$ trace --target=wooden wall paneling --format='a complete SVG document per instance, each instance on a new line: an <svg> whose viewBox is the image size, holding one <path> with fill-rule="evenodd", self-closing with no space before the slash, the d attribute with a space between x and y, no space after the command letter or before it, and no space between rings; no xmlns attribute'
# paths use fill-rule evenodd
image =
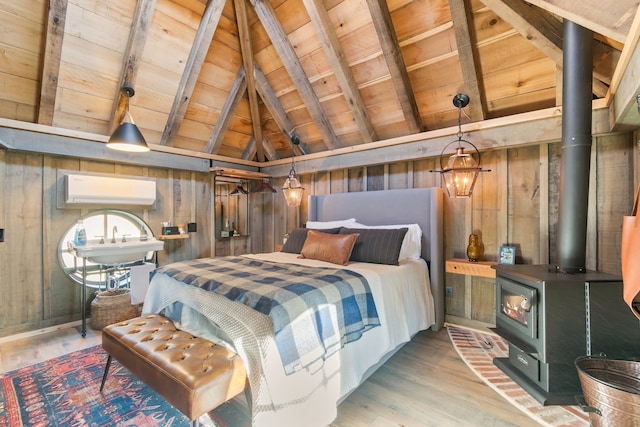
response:
<svg viewBox="0 0 640 427"><path fill-rule="evenodd" d="M348 192L366 191L365 182L366 172L366 168L362 167L352 168L348 169Z"/></svg>
<svg viewBox="0 0 640 427"><path fill-rule="evenodd" d="M292 219L294 222L294 227L300 227L304 225L308 218L308 196L314 193L316 185L315 183L316 177L315 175L307 175L303 177L299 177L301 184L305 190L304 189L301 205L297 208L288 208ZM284 206L287 206L283 195L282 197ZM309 184L305 185L305 182Z"/></svg>
<svg viewBox="0 0 640 427"><path fill-rule="evenodd" d="M193 194L192 190L194 185L193 172L180 170L173 171L173 214L170 219L174 227L180 224L189 222L193 208ZM193 243L189 239L165 240L165 250L170 251L173 260L178 261L192 259L192 252L191 248Z"/></svg>
<svg viewBox="0 0 640 427"><path fill-rule="evenodd" d="M471 319L493 324L495 324L495 280L491 279L476 277L472 277L473 283L471 306L469 316Z"/></svg>
<svg viewBox="0 0 640 427"><path fill-rule="evenodd" d="M59 265L58 254L58 244L64 235L75 223L81 215L81 210L72 208L58 209L57 200L58 194L64 194L57 188L64 185L64 179L62 175L58 174L58 170L77 170L79 166L78 160L63 157L43 156L43 224L43 248L45 248L43 259L43 280L42 284L44 301L43 326L51 325L61 321L68 321L81 316L81 286L69 278Z"/></svg>
<svg viewBox="0 0 640 427"><path fill-rule="evenodd" d="M348 191L348 171L345 169L335 170L330 172L330 187L329 191L331 194L336 193L343 193Z"/></svg>
<svg viewBox="0 0 640 427"><path fill-rule="evenodd" d="M556 142L548 145L548 185L549 189L548 200L548 222L549 238L548 242L549 252L549 263L552 265L558 265L557 252L557 242L559 207L559 189L560 177L561 155L562 148L560 142Z"/></svg>
<svg viewBox="0 0 640 427"><path fill-rule="evenodd" d="M626 215L630 215L635 194L633 163L637 147L630 134L622 134L597 138L597 167L591 169L597 169L597 230L593 233L597 235L597 270L613 274L621 274L620 260L621 256L620 250L622 225L622 218Z"/></svg>
<svg viewBox="0 0 640 427"><path fill-rule="evenodd" d="M592 143L590 153L589 185L588 192L587 219L586 229L585 268L592 270L598 270L598 238L599 206L598 199L599 201L598 181L597 176L599 159L598 152L601 147L597 138L592 137Z"/></svg>
<svg viewBox="0 0 640 427"><path fill-rule="evenodd" d="M193 210L187 223L191 222L196 223L197 231L189 234L192 247L192 253L194 258L208 257L213 255L212 250L212 244L214 225L212 221L213 202L213 192L212 188L213 180L212 175L208 173L194 173L193 198Z"/></svg>
<svg viewBox="0 0 640 427"><path fill-rule="evenodd" d="M538 145L539 151L539 164L540 174L539 189L540 201L539 228L538 245L539 255L538 259L540 264L549 264L549 247L548 243L549 239L549 146L545 144Z"/></svg>
<svg viewBox="0 0 640 427"><path fill-rule="evenodd" d="M155 206L149 209L147 213L147 217L146 221L156 237L161 236L161 222L170 220L172 217L171 213L173 208L173 204L172 200L173 194L173 189L172 182L173 174L172 170L161 168L148 168L148 176L155 179L156 185L156 199ZM165 265L171 261L168 251L164 249L157 252L157 262L161 265ZM166 248L168 246L165 241Z"/></svg>
<svg viewBox="0 0 640 427"><path fill-rule="evenodd" d="M332 192L331 187L331 172L325 171L321 171L313 174L312 180L313 180L312 192L310 194L316 195L329 194ZM306 216L304 217L306 222Z"/></svg>
<svg viewBox="0 0 640 427"><path fill-rule="evenodd" d="M506 163L499 163L504 155L505 149L481 153L481 166L490 172L480 172L471 200L466 204L471 207L471 223L470 232L479 235L480 241L484 248L484 255L482 260L491 261L496 261L500 243L498 236L500 231L501 209L503 202L500 181L500 169L506 169ZM495 280L477 277L468 277L465 282L465 302L468 307L464 314L472 319L490 323L495 323Z"/></svg>
<svg viewBox="0 0 640 427"><path fill-rule="evenodd" d="M463 199L454 199L450 198L445 194L444 212L445 210L444 222L445 248L445 258L466 258L466 249L468 236L467 229L467 207L469 200ZM468 316L469 304L467 286L467 277L462 275L446 273L446 286L452 288L452 297L446 299L446 313L451 315L463 317Z"/></svg>
<svg viewBox="0 0 640 427"><path fill-rule="evenodd" d="M387 178L386 181L389 183L384 187L387 189L404 189L411 188L409 184L410 182L412 184L412 169L410 169L412 162L398 162L387 165L388 169L388 173L385 174Z"/></svg>
<svg viewBox="0 0 640 427"><path fill-rule="evenodd" d="M44 252L42 238L42 156L18 152L8 152L5 157L5 172L3 182L5 200L11 201L4 206L5 218L5 242L0 244L4 246L5 255L2 260L2 270L7 272L8 280L3 280L0 287L5 303L0 313L0 329L38 323L43 317L42 275L42 263Z"/></svg>
<svg viewBox="0 0 640 427"><path fill-rule="evenodd" d="M281 190L285 180L285 176L278 178L274 178L271 183L272 185L278 192L274 194L273 198L272 209L270 214L273 218L274 225L272 238L274 243L274 247L264 247L267 251L275 249L275 245L282 244L285 233L290 232L294 227L290 224L288 216L288 210L286 206L285 200Z"/></svg>
<svg viewBox="0 0 640 427"><path fill-rule="evenodd" d="M261 193L252 195L251 206L250 212L252 221L251 238L252 252L256 253L271 252L275 250L276 244L282 244L282 234L278 239L276 238L274 217L273 213L274 209L275 193Z"/></svg>
<svg viewBox="0 0 640 427"><path fill-rule="evenodd" d="M367 186L366 191L385 190L384 182L385 176L385 165L374 165L367 167Z"/></svg>
<svg viewBox="0 0 640 427"><path fill-rule="evenodd" d="M429 172L438 169L439 158L430 158L426 159L420 159L412 162L412 171L413 179L409 188L420 188L441 187L441 173Z"/></svg>
<svg viewBox="0 0 640 427"><path fill-rule="evenodd" d="M507 154L509 167L509 197L508 244L517 248L516 263L540 264L538 247L539 223L538 217L540 212L539 169L539 149L535 146L509 149Z"/></svg>

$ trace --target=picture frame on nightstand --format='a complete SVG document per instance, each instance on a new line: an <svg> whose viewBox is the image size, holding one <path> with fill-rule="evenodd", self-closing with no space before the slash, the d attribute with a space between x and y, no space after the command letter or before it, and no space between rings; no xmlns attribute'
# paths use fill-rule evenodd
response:
<svg viewBox="0 0 640 427"><path fill-rule="evenodd" d="M500 264L511 264L511 265L515 264L516 252L516 247L512 246L501 246L499 251L498 262Z"/></svg>

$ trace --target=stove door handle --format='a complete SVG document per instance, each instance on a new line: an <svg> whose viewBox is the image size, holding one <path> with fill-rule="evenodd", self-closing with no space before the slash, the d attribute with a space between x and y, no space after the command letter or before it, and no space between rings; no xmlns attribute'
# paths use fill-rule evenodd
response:
<svg viewBox="0 0 640 427"><path fill-rule="evenodd" d="M521 296L523 299L520 304L520 307L524 310L528 312L531 308L531 303L528 298L525 297L521 295Z"/></svg>

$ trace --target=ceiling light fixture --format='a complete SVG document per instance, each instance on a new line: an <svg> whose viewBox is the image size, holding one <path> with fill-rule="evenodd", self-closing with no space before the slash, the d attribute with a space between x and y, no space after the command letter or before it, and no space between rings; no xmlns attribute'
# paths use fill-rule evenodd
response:
<svg viewBox="0 0 640 427"><path fill-rule="evenodd" d="M142 134L134 122L129 110L129 100L135 93L134 88L125 83L121 90L122 94L126 97L125 113L122 121L112 134L107 144L108 148L122 151L133 152L148 152L150 150Z"/></svg>
<svg viewBox="0 0 640 427"><path fill-rule="evenodd" d="M297 135L293 135L291 139L292 148L291 167L288 177L282 189L288 206L291 207L298 207L301 203L303 192L304 190L296 176L294 160L295 156L294 147L300 144L300 140Z"/></svg>
<svg viewBox="0 0 640 427"><path fill-rule="evenodd" d="M466 140L462 139L463 134L461 129L462 109L468 105L470 96L460 93L453 97L453 105L458 108L458 126L457 139L446 145L443 149L440 156L440 163L441 169L432 171L441 173L443 181L451 198L470 198L479 172L487 172L490 170L483 170L480 165L480 154L475 145ZM453 144L455 144L455 153L446 158L446 164L444 163L445 155L445 151ZM471 153L465 152L464 144L471 148Z"/></svg>

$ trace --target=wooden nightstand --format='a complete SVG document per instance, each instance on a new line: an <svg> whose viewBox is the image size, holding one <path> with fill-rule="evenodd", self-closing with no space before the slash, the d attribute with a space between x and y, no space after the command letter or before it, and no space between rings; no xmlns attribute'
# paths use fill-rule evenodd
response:
<svg viewBox="0 0 640 427"><path fill-rule="evenodd" d="M497 262L489 261L483 261L471 262L465 259L454 258L446 260L446 272L451 273L490 278L496 278L496 270L492 268L493 265L497 265Z"/></svg>
<svg viewBox="0 0 640 427"><path fill-rule="evenodd" d="M473 319L474 322L480 321L488 325L495 325L495 320L489 318L495 315L495 293L491 298L489 292L495 292L490 282L488 283L487 279L492 279L495 283L496 271L492 266L497 265L497 262L487 261L483 261L471 262L466 259L459 259L454 258L446 260L445 272L464 276L464 285L451 286L447 285L447 297L452 299L456 308L453 315L469 320ZM474 277L480 278L476 284ZM460 302L459 298L463 298L463 302ZM451 289L452 294L448 294ZM463 303L463 307L459 306Z"/></svg>

